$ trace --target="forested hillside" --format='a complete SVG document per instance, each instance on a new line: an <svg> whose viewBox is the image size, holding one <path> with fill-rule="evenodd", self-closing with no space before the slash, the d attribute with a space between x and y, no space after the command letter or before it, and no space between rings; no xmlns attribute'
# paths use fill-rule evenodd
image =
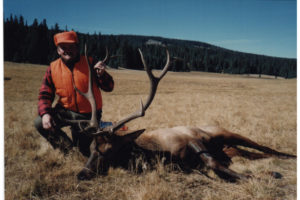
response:
<svg viewBox="0 0 300 200"><path fill-rule="evenodd" d="M171 54L172 60L171 71L189 71L193 70L198 71L239 74L262 74L285 77L286 78L295 78L297 74L297 64L296 59L281 58L238 52L222 48L205 43L194 41L190 41L150 36L120 35L103 35L100 33L88 34L78 33L82 53L83 51L84 42L88 44L88 54L98 59L105 57L105 47L107 47L111 56L113 56L109 61L109 66L116 68L121 67L133 69L141 69L142 65L140 59L137 49L141 48L148 63L151 63L152 67L159 69L164 65L166 56L164 48L166 46ZM4 20L4 60L8 61L38 64L48 64L57 57L56 50L53 41L53 35L64 30L68 30L68 28L61 29L58 24L49 28L45 19L40 23L36 18L31 25L27 24L22 16L17 17L11 15L10 18Z"/></svg>

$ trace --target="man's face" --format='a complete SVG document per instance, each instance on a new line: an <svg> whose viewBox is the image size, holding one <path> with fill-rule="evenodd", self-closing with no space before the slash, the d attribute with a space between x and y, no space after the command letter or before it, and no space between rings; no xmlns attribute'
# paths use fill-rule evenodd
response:
<svg viewBox="0 0 300 200"><path fill-rule="evenodd" d="M78 49L77 44L73 43L60 43L57 47L57 52L60 57L61 57L64 62L68 64L68 63L72 63L77 57L78 53Z"/></svg>

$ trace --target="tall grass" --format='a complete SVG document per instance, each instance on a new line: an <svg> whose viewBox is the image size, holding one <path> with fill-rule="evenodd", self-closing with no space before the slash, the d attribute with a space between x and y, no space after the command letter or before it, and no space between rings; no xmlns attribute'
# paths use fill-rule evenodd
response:
<svg viewBox="0 0 300 200"><path fill-rule="evenodd" d="M5 62L4 75L12 79L4 82L5 128L5 195L6 199L121 199L136 199L140 200L161 199L203 199L207 200L226 199L296 199L296 160L282 160L275 158L253 161L236 158L231 168L239 172L253 174L254 178L244 182L234 183L227 183L215 176L210 170L204 169L208 176L195 172L188 174L176 171L171 171L158 164L157 169L139 174L121 169L110 169L107 176L100 176L90 181L77 182L76 175L87 160L76 150L67 156L63 156L59 151L53 150L37 132L32 125L37 113L37 97L42 78L46 70L46 66L13 63ZM148 130L179 125L194 126L210 124L218 125L280 151L296 154L296 116L296 80L272 79L268 77L259 79L251 77L203 73L199 72L185 73L175 73L169 72L160 84L155 99L147 111L145 117L133 121L128 124L130 129L146 128ZM126 116L139 108L139 99L147 97L149 86L145 72L128 70L109 70L115 81L115 90L111 93L103 93L104 104L103 115L103 120L116 121ZM276 171L283 175L283 179L275 179L267 175L267 171Z"/></svg>

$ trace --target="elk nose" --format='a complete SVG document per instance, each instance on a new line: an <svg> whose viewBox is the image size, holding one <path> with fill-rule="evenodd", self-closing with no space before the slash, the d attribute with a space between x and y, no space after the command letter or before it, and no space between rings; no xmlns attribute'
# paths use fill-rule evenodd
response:
<svg viewBox="0 0 300 200"><path fill-rule="evenodd" d="M92 179L94 176L94 174L90 173L86 172L88 171L83 170L77 174L77 179L81 181L88 180Z"/></svg>

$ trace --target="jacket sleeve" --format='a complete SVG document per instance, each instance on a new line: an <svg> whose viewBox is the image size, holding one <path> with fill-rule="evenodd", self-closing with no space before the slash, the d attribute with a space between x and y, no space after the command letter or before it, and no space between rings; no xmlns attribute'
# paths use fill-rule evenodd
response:
<svg viewBox="0 0 300 200"><path fill-rule="evenodd" d="M43 79L42 86L40 87L38 99L38 114L41 116L47 113L50 114L51 114L52 108L52 104L54 100L55 96L55 89L54 84L52 80L51 73L51 67L49 66Z"/></svg>
<svg viewBox="0 0 300 200"><path fill-rule="evenodd" d="M101 77L98 77L97 75L98 82L97 80L98 87L99 87L103 90L107 92L111 92L113 90L114 86L114 81L112 77L109 73L105 71L104 74L103 73Z"/></svg>

